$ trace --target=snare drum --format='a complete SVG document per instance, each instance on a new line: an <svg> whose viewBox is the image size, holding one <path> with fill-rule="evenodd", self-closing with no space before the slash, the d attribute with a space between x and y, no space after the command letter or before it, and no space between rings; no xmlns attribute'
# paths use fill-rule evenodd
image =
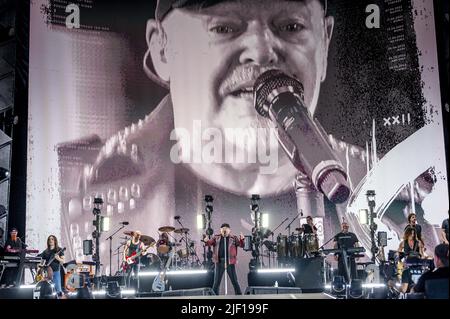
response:
<svg viewBox="0 0 450 319"><path fill-rule="evenodd" d="M181 248L183 249L179 249L177 252L177 253L179 257L180 258L187 258L188 256L188 250L185 248Z"/></svg>
<svg viewBox="0 0 450 319"><path fill-rule="evenodd" d="M308 253L314 253L318 252L319 248L319 242L316 234L305 234L304 237L304 242L305 252Z"/></svg>
<svg viewBox="0 0 450 319"><path fill-rule="evenodd" d="M277 238L277 250L278 258L283 257L288 257L288 237L285 235L279 235Z"/></svg>

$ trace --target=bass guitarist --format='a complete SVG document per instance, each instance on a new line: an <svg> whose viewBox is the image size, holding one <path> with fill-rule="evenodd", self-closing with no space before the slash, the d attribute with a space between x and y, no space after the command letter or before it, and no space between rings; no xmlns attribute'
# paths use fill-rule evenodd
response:
<svg viewBox="0 0 450 319"><path fill-rule="evenodd" d="M42 277L42 279L50 279L53 283L58 296L59 297L63 296L62 295L61 265L64 263L64 249L60 248L56 236L50 235L47 239L47 249L38 255L45 261L45 266L39 270L37 277ZM47 275L43 275L44 272Z"/></svg>
<svg viewBox="0 0 450 319"><path fill-rule="evenodd" d="M138 274L140 256L147 254L147 249L144 244L140 239L141 235L141 232L137 230L132 232L132 239L128 240L125 246L123 253L123 260L124 270L126 274L126 286L130 288L131 277L132 273Z"/></svg>

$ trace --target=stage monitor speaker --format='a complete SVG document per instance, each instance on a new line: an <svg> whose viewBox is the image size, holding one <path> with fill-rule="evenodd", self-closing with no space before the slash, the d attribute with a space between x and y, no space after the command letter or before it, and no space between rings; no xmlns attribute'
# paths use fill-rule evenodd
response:
<svg viewBox="0 0 450 319"><path fill-rule="evenodd" d="M33 299L34 293L34 287L29 287L31 288L6 288L0 289L0 299Z"/></svg>
<svg viewBox="0 0 450 319"><path fill-rule="evenodd" d="M295 282L296 287L301 288L303 292L323 292L324 290L323 266L324 260L322 257L316 257L314 258L306 258L298 259L296 263Z"/></svg>
<svg viewBox="0 0 450 319"><path fill-rule="evenodd" d="M269 287L274 287L275 285L283 287L295 287L295 272L291 278L287 273L260 273L255 270L251 270L248 274L247 278L248 278L248 287L256 286Z"/></svg>
<svg viewBox="0 0 450 319"><path fill-rule="evenodd" d="M303 290L297 287L265 287L257 286L255 287L248 287L245 292L246 295L251 295L270 294L301 294Z"/></svg>
<svg viewBox="0 0 450 319"><path fill-rule="evenodd" d="M178 290L166 291L161 294L161 297L167 297L188 296L208 296L215 295L214 291L210 288L200 288L196 289L186 289Z"/></svg>

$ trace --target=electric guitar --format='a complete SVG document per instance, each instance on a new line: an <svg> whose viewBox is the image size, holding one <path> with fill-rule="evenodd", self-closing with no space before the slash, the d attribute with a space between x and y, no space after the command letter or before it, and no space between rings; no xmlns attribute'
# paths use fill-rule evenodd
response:
<svg viewBox="0 0 450 319"><path fill-rule="evenodd" d="M142 254L146 253L149 248L151 248L151 246L148 246L148 247L138 252L139 253L134 252L129 256L127 256L122 266L123 271L126 271L132 264L136 263L136 259L140 257Z"/></svg>
<svg viewBox="0 0 450 319"><path fill-rule="evenodd" d="M55 259L58 254L58 256L66 250L66 248L62 248L57 252L54 255L48 262L44 262L44 264L38 266L39 268L35 277L35 282L39 282L43 280L51 280L53 276L53 271L50 266L51 264Z"/></svg>
<svg viewBox="0 0 450 319"><path fill-rule="evenodd" d="M155 278L152 285L152 290L155 292L160 292L165 291L165 279L166 273L168 268L171 263L174 254L173 250L169 255L169 257L164 267L164 271L163 269Z"/></svg>

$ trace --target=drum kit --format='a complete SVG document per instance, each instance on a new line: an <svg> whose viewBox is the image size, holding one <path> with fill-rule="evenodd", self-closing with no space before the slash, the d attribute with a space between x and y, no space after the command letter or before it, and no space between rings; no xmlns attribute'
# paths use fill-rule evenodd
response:
<svg viewBox="0 0 450 319"><path fill-rule="evenodd" d="M159 270L164 266L173 250L174 255L171 266L175 269L182 269L200 266L200 262L196 252L195 241L189 240L189 233L190 229L182 227L177 229L172 226L163 226L158 228L159 236L157 241L153 237L146 235L141 235L140 238L141 242L147 247L156 248L154 253L149 252L145 255L141 256L140 261L142 268L150 270ZM133 231L124 231L123 233L127 236L133 236ZM126 241L121 243L122 245L126 245Z"/></svg>

